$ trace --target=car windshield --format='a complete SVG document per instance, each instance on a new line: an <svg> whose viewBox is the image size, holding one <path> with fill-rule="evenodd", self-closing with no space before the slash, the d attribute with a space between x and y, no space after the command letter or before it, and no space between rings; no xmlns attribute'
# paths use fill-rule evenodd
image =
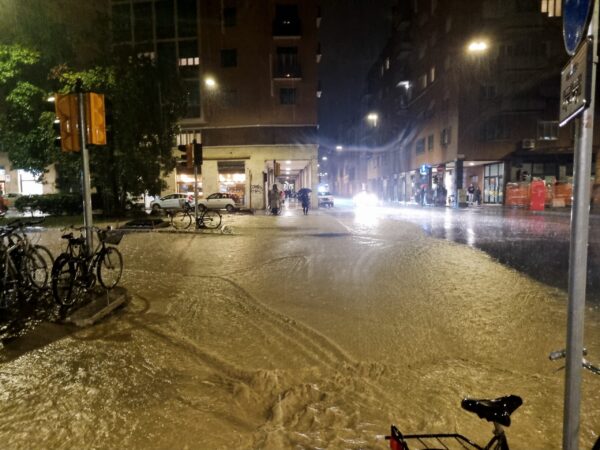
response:
<svg viewBox="0 0 600 450"><path fill-rule="evenodd" d="M403 436L418 433L463 433L481 449L496 432L498 446L522 449L593 448L600 430L600 377L580 373L584 343L590 362L600 362L600 125L596 107L598 2L576 0L2 0L0 18L0 360L0 440L3 448L383 449L393 423ZM563 372L547 359L549 352L567 348ZM453 448L443 440L423 443L424 448Z"/></svg>

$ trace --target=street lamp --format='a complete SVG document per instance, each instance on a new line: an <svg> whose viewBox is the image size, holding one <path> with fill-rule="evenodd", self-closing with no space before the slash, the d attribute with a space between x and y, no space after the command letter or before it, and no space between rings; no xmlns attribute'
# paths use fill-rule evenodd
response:
<svg viewBox="0 0 600 450"><path fill-rule="evenodd" d="M207 76L204 81L207 88L212 90L216 89L217 85L216 80L211 76Z"/></svg>
<svg viewBox="0 0 600 450"><path fill-rule="evenodd" d="M481 54L487 51L489 47L489 45L487 41L483 40L472 40L467 46L467 52L471 54Z"/></svg>
<svg viewBox="0 0 600 450"><path fill-rule="evenodd" d="M335 147L337 151L341 151L343 150L343 146L342 145L338 145Z"/></svg>
<svg viewBox="0 0 600 450"><path fill-rule="evenodd" d="M375 128L377 126L378 118L378 114L373 112L372 112L367 115L367 120L371 122Z"/></svg>
<svg viewBox="0 0 600 450"><path fill-rule="evenodd" d="M327 161L328 160L327 156L323 156L322 159L323 161Z"/></svg>

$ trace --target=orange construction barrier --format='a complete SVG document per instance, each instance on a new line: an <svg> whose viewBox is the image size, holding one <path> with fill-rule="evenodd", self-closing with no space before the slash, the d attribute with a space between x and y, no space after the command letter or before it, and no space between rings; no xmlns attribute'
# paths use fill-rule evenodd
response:
<svg viewBox="0 0 600 450"><path fill-rule="evenodd" d="M554 185L553 206L572 206L572 183L562 182L556 182Z"/></svg>
<svg viewBox="0 0 600 450"><path fill-rule="evenodd" d="M530 202L529 209L536 211L543 211L544 209L546 197L546 189L544 181L538 180L531 182L530 191Z"/></svg>
<svg viewBox="0 0 600 450"><path fill-rule="evenodd" d="M506 188L506 196L505 205L515 207L528 207L530 202L529 183L527 182L522 182L518 183L507 183Z"/></svg>

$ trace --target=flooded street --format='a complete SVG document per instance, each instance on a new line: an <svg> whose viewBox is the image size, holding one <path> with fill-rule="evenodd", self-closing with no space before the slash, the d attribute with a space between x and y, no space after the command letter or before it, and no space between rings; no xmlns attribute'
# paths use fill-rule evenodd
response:
<svg viewBox="0 0 600 450"><path fill-rule="evenodd" d="M561 447L564 371L556 371L562 364L548 361L548 352L565 347L566 291L535 280L500 263L476 248L428 236L419 225L370 215L313 212L308 216L227 216L232 235L211 234L131 233L119 245L126 262L122 285L130 295L129 305L95 326L83 329L46 322L0 349L0 438L4 448L179 448L184 449L387 448L382 438L393 422L404 432L461 432L482 444L491 438L492 425L459 408L462 397L491 398L517 393L525 402L513 415L507 434L512 449L556 449ZM600 430L600 379L587 372L583 376L581 448L589 448ZM591 361L600 362L600 312L593 302L586 311L585 339ZM58 230L42 234L42 241L58 254ZM535 264L545 264L544 255L536 255Z"/></svg>

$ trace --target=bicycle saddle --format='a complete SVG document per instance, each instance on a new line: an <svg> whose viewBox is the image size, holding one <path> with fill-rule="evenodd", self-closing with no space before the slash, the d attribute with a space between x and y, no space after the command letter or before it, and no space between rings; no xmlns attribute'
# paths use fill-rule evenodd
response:
<svg viewBox="0 0 600 450"><path fill-rule="evenodd" d="M461 403L461 407L467 411L475 413L481 418L491 422L496 422L504 426L510 426L511 421L510 416L523 402L521 397L514 395L506 396L490 400L482 399L474 399L464 398Z"/></svg>

